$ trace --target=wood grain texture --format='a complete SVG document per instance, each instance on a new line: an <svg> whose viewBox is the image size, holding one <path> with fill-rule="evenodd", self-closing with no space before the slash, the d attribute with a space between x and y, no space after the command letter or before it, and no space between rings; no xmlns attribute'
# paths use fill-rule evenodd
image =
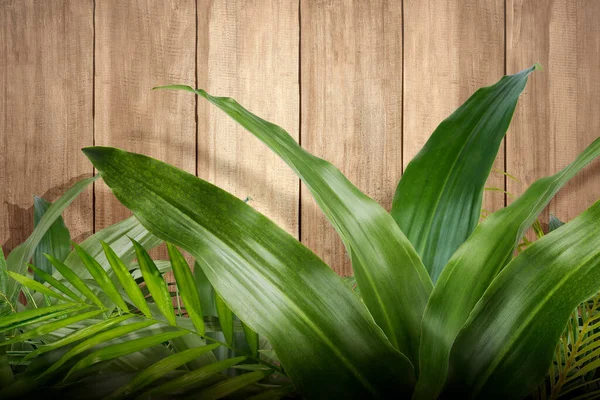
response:
<svg viewBox="0 0 600 400"><path fill-rule="evenodd" d="M302 145L309 151L333 163L359 188L389 210L394 191L401 174L402 131L401 127L402 97L402 28L401 1L359 1L331 0L309 1L301 1L301 43ZM320 256L341 275L351 274L351 266L342 242L317 206L307 189L302 187L301 215L302 241Z"/></svg>
<svg viewBox="0 0 600 400"><path fill-rule="evenodd" d="M1 0L0 5L0 140L2 147L0 154L0 184L2 191L0 209L0 240L6 252L26 239L33 229L33 195L39 195L53 202L78 178L92 175L92 167L79 149L93 143L92 118L93 24L93 4L92 0L51 1L17 0L13 1ZM66 210L65 219L74 240L80 240L92 232L92 192L90 187Z"/></svg>
<svg viewBox="0 0 600 400"><path fill-rule="evenodd" d="M504 0L479 1L475 0L445 1L404 0L404 141L403 162L405 167L418 152L441 121L447 117L479 88L495 83L504 75ZM483 209L487 211L494 211L504 206L504 194L500 191L485 191ZM485 187L505 190L504 177L500 172L492 172ZM504 172L504 145L502 145L493 168Z"/></svg>
<svg viewBox="0 0 600 400"><path fill-rule="evenodd" d="M293 1L265 0L222 1L198 0L198 86L215 95L232 97L251 111L263 118L279 125L288 131L294 138L298 140L299 122L298 45L299 41L298 4ZM222 112L202 99L198 101L198 175L243 199L250 197L249 204L272 219L294 236L298 234L299 182L291 170L265 146Z"/></svg>
<svg viewBox="0 0 600 400"><path fill-rule="evenodd" d="M508 0L507 5L507 67L509 72L515 72L537 62L542 64L544 71L534 73L519 105L508 138L507 169L523 183L509 181L508 190L518 195L536 179L557 172L570 162L600 134L600 23L600 2L592 0L584 1L558 0L552 1ZM560 192L539 219L545 225L551 212L563 220L570 220L588 207L600 197L600 163L597 159Z"/></svg>
<svg viewBox="0 0 600 400"><path fill-rule="evenodd" d="M195 145L196 141L195 100L189 93L170 91L150 91L153 86L176 83L195 85L195 47L196 35L195 4L193 0L154 1L148 0L114 1L96 0L95 144L103 146L113 146L152 156L190 172L195 173ZM130 215L102 182L98 182L95 189L96 203L96 231L117 222Z"/></svg>

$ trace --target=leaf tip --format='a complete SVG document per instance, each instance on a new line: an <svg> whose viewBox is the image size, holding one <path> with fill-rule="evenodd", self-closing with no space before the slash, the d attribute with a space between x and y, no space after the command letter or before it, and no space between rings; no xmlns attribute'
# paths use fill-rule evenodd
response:
<svg viewBox="0 0 600 400"><path fill-rule="evenodd" d="M543 68L541 64L536 62L537 63L534 63L533 67L532 67L534 71L539 70L539 71L543 71Z"/></svg>

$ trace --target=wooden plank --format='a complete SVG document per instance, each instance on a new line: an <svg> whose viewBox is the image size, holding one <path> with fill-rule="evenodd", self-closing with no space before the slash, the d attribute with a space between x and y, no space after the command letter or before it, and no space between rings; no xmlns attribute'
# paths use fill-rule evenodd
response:
<svg viewBox="0 0 600 400"><path fill-rule="evenodd" d="M264 0L246 1L220 1L198 0L198 86L212 94L232 97L256 114L281 126L297 139L299 127L298 44L299 40L298 5L295 1ZM249 203L296 237L298 230L298 212L299 182L291 170L251 134L247 132L222 112L202 99L198 101L198 175L243 199L250 197Z"/></svg>
<svg viewBox="0 0 600 400"><path fill-rule="evenodd" d="M95 104L95 145L112 146L152 156L193 173L196 167L195 145L196 141L195 98L188 93L171 91L151 92L153 86L175 83L195 85L196 6L193 0L151 1L145 0L125 1L121 2L98 0L96 4L96 55ZM96 231L119 221L131 214L114 197L104 183L99 182L95 187L96 205ZM166 257L165 249L152 255L161 258Z"/></svg>
<svg viewBox="0 0 600 400"><path fill-rule="evenodd" d="M461 0L457 2L441 1L406 0L404 7L404 60L404 167L415 156L441 121L447 117L480 87L496 83L504 74L504 0L494 0L483 2L475 0ZM498 171L504 171L504 145L502 144L495 165L485 187L505 190L504 175ZM487 211L494 211L504 206L504 194L499 191L485 191L483 209Z"/></svg>
<svg viewBox="0 0 600 400"><path fill-rule="evenodd" d="M33 194L53 201L78 179L92 174L92 167L79 148L93 144L92 121L93 21L93 0L77 0L67 1L1 0L0 7L0 141L3 145L0 155L0 180L2 188L2 198L0 218L0 238L6 252L19 244L31 233L33 226ZM78 241L92 232L92 191L90 187L66 210L65 219L74 239Z"/></svg>
<svg viewBox="0 0 600 400"><path fill-rule="evenodd" d="M574 159L578 153L598 137L600 130L600 114L598 110L600 98L600 2L592 0L584 1L550 1L508 0L507 5L507 67L509 72L515 72L538 62L544 67L544 71L534 73L519 105L508 138L507 169L523 182L510 182L508 190L520 195L535 179L557 172ZM544 226L551 212L564 220L570 220L588 207L600 197L600 162L596 160L559 193L541 217Z"/></svg>
<svg viewBox="0 0 600 400"><path fill-rule="evenodd" d="M301 41L302 145L309 151L332 162L359 188L389 209L398 180L401 174L402 131L401 127L402 95L402 9L400 1L364 1L356 2L341 0L311 1L301 1ZM309 192L303 186L301 198L301 219L302 241L342 275L351 274L351 266L341 241L316 205Z"/></svg>

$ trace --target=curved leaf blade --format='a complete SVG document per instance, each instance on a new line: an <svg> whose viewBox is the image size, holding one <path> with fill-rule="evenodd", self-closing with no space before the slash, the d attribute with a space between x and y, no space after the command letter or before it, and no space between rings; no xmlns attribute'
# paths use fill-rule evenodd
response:
<svg viewBox="0 0 600 400"><path fill-rule="evenodd" d="M33 254L33 263L40 269L49 274L53 274L53 265L42 255L45 253L51 254L61 261L64 261L70 252L70 246L71 240L70 233L65 224L62 216L59 216L50 227L38 244ZM34 196L34 226L37 226L43 215L52 204L41 197ZM43 283L44 279L40 276L34 275L35 279Z"/></svg>
<svg viewBox="0 0 600 400"><path fill-rule="evenodd" d="M294 238L239 199L195 176L151 158L110 148L93 147L84 150L115 194L152 233L188 251L199 263L215 289L223 296L234 313L255 331L269 339L290 375L308 394L356 397L383 396L386 392L401 393L411 392L415 377L410 362L392 347L359 299L331 269ZM255 299L251 304L246 299Z"/></svg>
<svg viewBox="0 0 600 400"><path fill-rule="evenodd" d="M271 371L255 371L226 380L201 391L195 398L199 400L214 400L222 398L239 390L249 385L257 382L263 379L271 373Z"/></svg>
<svg viewBox="0 0 600 400"><path fill-rule="evenodd" d="M213 344L201 347L193 348L180 352L174 354L157 362L151 366L143 370L130 382L125 386L114 392L110 397L112 399L126 397L133 393L142 389L168 373L198 358L220 346L220 344Z"/></svg>
<svg viewBox="0 0 600 400"><path fill-rule="evenodd" d="M416 249L434 282L436 282L444 266L458 248L471 234L479 222L484 187L515 109L518 98L525 86L529 75L537 67L535 66L514 75L506 76L494 85L479 89L468 100L437 127L425 145L407 166L395 193L391 214Z"/></svg>
<svg viewBox="0 0 600 400"><path fill-rule="evenodd" d="M58 315L62 315L67 308L70 313L72 309L83 308L80 304L74 303L63 303L52 306L28 310L13 314L0 318L0 332L10 330L29 325L30 324L44 321L53 318Z"/></svg>
<svg viewBox="0 0 600 400"><path fill-rule="evenodd" d="M226 303L223 300L219 294L215 290L214 295L214 299L220 326L226 341L230 346L233 342L233 313Z"/></svg>
<svg viewBox="0 0 600 400"><path fill-rule="evenodd" d="M131 275L123 261L118 256L112 248L105 242L101 240L101 244L104 250L105 255L111 267L130 299L139 310L147 317L152 317L152 314L144 297L140 288Z"/></svg>
<svg viewBox="0 0 600 400"><path fill-rule="evenodd" d="M23 286L34 291L39 292L48 296L54 297L60 300L69 301L68 299L52 290L41 283L35 280L19 274L9 271L8 274L9 276Z"/></svg>
<svg viewBox="0 0 600 400"><path fill-rule="evenodd" d="M597 243L600 232L600 201L560 229L536 241L509 263L492 283L467 320L452 349L450 360L451 370L449 390L487 398L518 398L527 394L544 378L552 359L556 344L573 310L579 304L600 291L600 248Z"/></svg>
<svg viewBox="0 0 600 400"><path fill-rule="evenodd" d="M597 139L570 164L557 174L537 180L516 200L508 206L488 216L476 229L471 236L455 253L443 271L432 293L423 317L420 359L420 373L415 396L422 398L435 398L442 388L447 372L450 349L455 339L474 307L493 280L511 258L519 240L558 191L564 185L584 167L600 154L600 139Z"/></svg>
<svg viewBox="0 0 600 400"><path fill-rule="evenodd" d="M146 284L155 303L161 312L166 318L171 325L176 326L176 320L170 294L166 283L154 262L142 245L133 239L131 239L137 255L138 263Z"/></svg>
<svg viewBox="0 0 600 400"><path fill-rule="evenodd" d="M420 337L420 325L424 308L432 288L432 283L425 268L413 246L385 209L358 189L332 164L307 152L283 129L251 113L231 98L215 97L200 89L196 90L178 85L163 88L186 90L198 94L219 108L264 143L285 162L307 186L321 209L337 231L345 245L352 262L354 273L364 301L377 323L381 327L392 344L416 364Z"/></svg>
<svg viewBox="0 0 600 400"><path fill-rule="evenodd" d="M193 275L187 262L183 256L176 247L167 242L167 248L172 268L180 293L189 316L200 335L204 336L205 330L202 308L199 295L195 283Z"/></svg>
<svg viewBox="0 0 600 400"><path fill-rule="evenodd" d="M63 263L56 259L51 255L45 254L48 260L53 264L57 271L61 275L75 288L84 296L99 307L104 308L103 304L100 300L82 280L67 266Z"/></svg>
<svg viewBox="0 0 600 400"><path fill-rule="evenodd" d="M38 277L42 279L42 282L48 282L52 286L66 295L72 299L77 302L81 302L83 300L78 296L71 290L51 275L48 273L36 267L35 265L29 264L29 266L34 272Z"/></svg>

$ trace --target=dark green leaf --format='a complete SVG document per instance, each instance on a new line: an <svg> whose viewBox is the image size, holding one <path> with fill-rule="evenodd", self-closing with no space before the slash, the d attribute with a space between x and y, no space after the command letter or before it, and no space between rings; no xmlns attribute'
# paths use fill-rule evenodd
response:
<svg viewBox="0 0 600 400"><path fill-rule="evenodd" d="M297 240L240 200L211 184L183 171L147 157L109 148L93 147L84 150L115 194L152 233L188 251L200 264L212 284L239 318L259 334L269 339L290 376L307 394L355 397L381 396L388 393L411 393L414 380L413 368L407 358L394 350L359 299L333 271Z"/></svg>
<svg viewBox="0 0 600 400"><path fill-rule="evenodd" d="M511 399L525 397L544 377L551 362L556 345L574 308L600 291L600 248L597 243L600 232L600 201L560 229L536 241L518 256L497 276L476 306L457 338L452 350L450 361L449 391L485 398Z"/></svg>
<svg viewBox="0 0 600 400"><path fill-rule="evenodd" d="M245 336L246 342L247 342L252 354L254 357L258 357L259 343L259 341L258 334L255 332L245 324L242 323L242 328Z"/></svg>
<svg viewBox="0 0 600 400"><path fill-rule="evenodd" d="M201 304L203 308L204 316L217 316L217 312L216 307L214 300L214 290L204 272L196 261L194 268L194 278L197 290L199 294Z"/></svg>
<svg viewBox="0 0 600 400"><path fill-rule="evenodd" d="M270 374L270 371L255 371L232 378L221 382L200 392L193 398L200 400L214 400L222 398L239 390L251 384L258 382Z"/></svg>
<svg viewBox="0 0 600 400"><path fill-rule="evenodd" d="M215 296L214 300L216 307L220 326L226 341L230 346L233 341L233 313L226 303L223 300L219 294L215 290L214 295Z"/></svg>
<svg viewBox="0 0 600 400"><path fill-rule="evenodd" d="M33 263L35 266L48 274L53 274L53 266L42 254L51 254L60 261L64 261L70 252L70 247L71 239L69 231L65 225L63 218L59 216L50 227L40 241L33 254ZM36 227L44 214L52 204L42 198L36 196L34 199L34 225ZM34 274L35 279L41 282L45 282L43 278Z"/></svg>
<svg viewBox="0 0 600 400"><path fill-rule="evenodd" d="M53 306L28 310L13 314L0 318L0 332L14 329L34 323L41 322L52 318L68 309L70 310L75 309L82 309L81 305L76 303L62 303Z"/></svg>

